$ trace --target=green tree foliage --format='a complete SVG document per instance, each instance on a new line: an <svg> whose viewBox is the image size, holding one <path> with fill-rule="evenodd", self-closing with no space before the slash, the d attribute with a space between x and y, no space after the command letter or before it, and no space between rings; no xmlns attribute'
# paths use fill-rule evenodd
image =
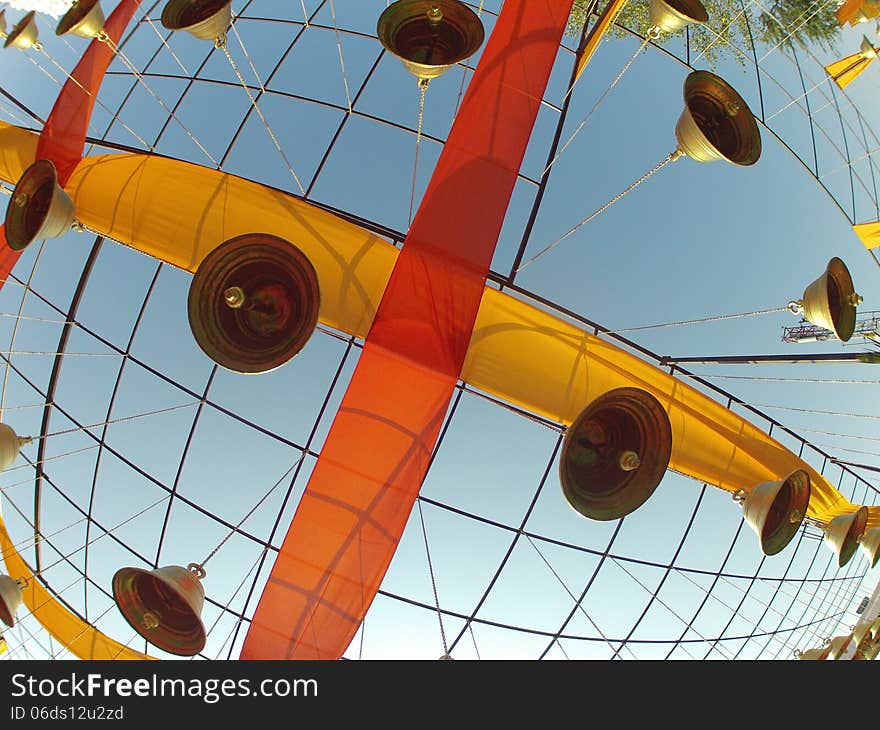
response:
<svg viewBox="0 0 880 730"><path fill-rule="evenodd" d="M709 22L701 26L690 26L691 54L704 55L711 63L722 53L732 54L741 63L752 60L751 37L758 46L787 48L801 42L805 44L817 43L830 48L840 30L835 13L838 4L833 0L755 0L751 3L738 0L701 0L709 15ZM629 0L617 16L616 25L609 31L613 38L628 35L620 26L644 35L650 25L647 0ZM568 27L569 36L579 37L590 5L589 0L575 0ZM601 11L606 4L605 0L600 0L597 11Z"/></svg>

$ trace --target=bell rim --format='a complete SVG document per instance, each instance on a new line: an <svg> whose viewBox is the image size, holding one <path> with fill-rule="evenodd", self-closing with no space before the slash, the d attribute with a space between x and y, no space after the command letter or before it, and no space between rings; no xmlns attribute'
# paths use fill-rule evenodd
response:
<svg viewBox="0 0 880 730"><path fill-rule="evenodd" d="M291 242L273 234L259 233L247 233L226 240L210 252L199 265L190 284L187 305L187 313L191 331L198 345L209 358L229 371L242 374L263 374L280 368L296 356L307 344L317 326L321 299L320 286L316 270L306 254ZM234 354L230 354L234 346L222 332L212 339L210 324L217 319L211 315L225 305L220 304L216 290L211 297L211 282L221 282L224 275L236 261L237 252L248 247L261 248L267 257L275 256L277 263L286 258L288 269L301 277L305 289L307 310L287 347L276 348L275 354L255 355L247 362L240 356L237 361ZM223 345L230 348L224 352ZM225 259L231 259L230 265Z"/></svg>
<svg viewBox="0 0 880 730"><path fill-rule="evenodd" d="M866 506L862 506L852 514L855 515L852 520L844 536L838 556L838 568L843 567L850 562L858 550L860 539L865 530L868 517L868 510Z"/></svg>
<svg viewBox="0 0 880 730"><path fill-rule="evenodd" d="M212 4L216 5L212 13L205 18L186 25L180 24L172 20L172 12L183 10L186 6L195 4L195 0L169 0L164 7L160 19L161 24L168 30L177 31L185 31L202 23L214 17L231 4L232 0L213 0Z"/></svg>
<svg viewBox="0 0 880 730"><path fill-rule="evenodd" d="M804 491L800 501L797 507L804 506L801 510L801 517L797 524L790 524L788 528L784 530L780 527L771 535L758 535L760 545L763 555L772 556L780 553L792 542L803 522L812 492L812 483L808 472L803 469L796 469L783 478L778 492L774 497L774 502L787 483L795 479L801 483L792 483L792 490ZM766 524L762 526L762 533ZM780 539L780 532L784 537Z"/></svg>
<svg viewBox="0 0 880 730"><path fill-rule="evenodd" d="M567 429L560 453L558 473L561 489L570 506L582 516L599 521L608 521L624 517L642 506L653 494L667 470L672 448L672 428L668 413L658 399L648 391L637 387L622 387L607 391L586 405ZM575 479L568 474L567 458L579 427L597 411L615 405L624 407L637 422L643 417L641 424L653 427L658 435L657 441L658 447L651 459L642 459L642 464L648 468L642 475L645 487L636 492L626 489L631 479L626 479L622 484L598 494L586 494L578 486Z"/></svg>
<svg viewBox="0 0 880 730"><path fill-rule="evenodd" d="M100 0L76 0L73 4L61 18L55 30L56 36L61 36L66 33L73 32L86 18L95 6L100 4Z"/></svg>
<svg viewBox="0 0 880 730"><path fill-rule="evenodd" d="M143 638L158 648L167 653L179 656L193 656L203 650L207 640L207 632L201 617L197 615L197 635L190 648L185 650L163 643L156 643L155 637L151 638L143 632L142 627L137 624L121 606L119 600L119 590L124 582L132 583L136 578L143 577L155 580L159 580L151 570L130 566L118 569L111 580L111 587L115 603L120 613L129 625ZM193 647L197 647L192 651Z"/></svg>
<svg viewBox="0 0 880 730"><path fill-rule="evenodd" d="M36 11L31 10L24 16L19 21L8 35L4 44L4 48L7 48L14 43L35 16Z"/></svg>
<svg viewBox="0 0 880 730"><path fill-rule="evenodd" d="M655 0L668 8L667 9L671 12L689 24L702 24L707 22L709 18L708 12L700 0L675 0L683 6L678 7L669 0ZM697 14L690 14L691 11L696 11Z"/></svg>
<svg viewBox="0 0 880 730"><path fill-rule="evenodd" d="M387 52L403 62L412 74L425 78L433 78L440 75L447 69L465 60L477 52L485 41L485 28L479 16L469 7L459 0L396 0L390 4L382 12L377 20L376 33L379 42ZM475 30L473 38L465 34L470 43L460 57L447 64L434 65L421 63L405 57L399 54L390 46L389 32L385 27L396 12L407 6L414 7L413 18L410 22L418 17L415 13L415 8L422 6L425 10L438 5L444 5L448 8L453 8L463 18L467 18L468 27ZM416 72L421 66L428 72L424 75Z"/></svg>
<svg viewBox="0 0 880 730"><path fill-rule="evenodd" d="M732 164L745 167L753 165L760 159L762 151L762 141L757 121L750 107L736 89L724 79L718 75L703 69L699 69L689 72L683 85L683 96L686 109L690 112L688 91L696 82L704 81L718 84L740 107L736 116L740 116L748 129L748 135L752 142L747 155L742 159L735 159L725 154L712 143L713 148L720 157Z"/></svg>
<svg viewBox="0 0 880 730"><path fill-rule="evenodd" d="M42 158L35 161L24 170L12 193L13 199L18 191L18 186L29 176L38 176L43 170L50 178L42 181L41 185L35 186L38 190L42 185L51 181L53 188L58 185L58 178L57 169L52 161L46 158ZM4 222L5 232L8 247L15 251L21 251L27 248L33 242L35 237L30 238L26 243L21 243L17 234L15 223L12 221L13 207L11 199L6 211ZM49 207L37 228L38 233L48 217Z"/></svg>
<svg viewBox="0 0 880 730"><path fill-rule="evenodd" d="M830 259L826 267L826 274L835 281L835 285L842 291L855 292L854 283L850 272L844 261L836 256ZM846 342L853 336L857 315L857 307L847 300L842 306L839 324L833 322L835 334L841 342Z"/></svg>

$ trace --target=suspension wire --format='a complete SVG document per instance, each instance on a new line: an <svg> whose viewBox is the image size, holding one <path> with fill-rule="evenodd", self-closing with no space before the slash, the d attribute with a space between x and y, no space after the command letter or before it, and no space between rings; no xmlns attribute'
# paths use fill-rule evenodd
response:
<svg viewBox="0 0 880 730"><path fill-rule="evenodd" d="M807 90L802 92L799 96L792 98L789 102L772 114L765 118L765 123L768 123L777 116L804 98L810 93L826 83L826 79L822 79ZM813 110L812 115L816 114L823 109L830 105L830 102L820 109Z"/></svg>
<svg viewBox="0 0 880 730"><path fill-rule="evenodd" d="M418 86L420 95L418 111L418 116L416 142L410 198L408 218L408 227L412 224L417 175L419 159L420 145L422 134L424 112L426 93L428 85L428 81L423 79L419 79Z"/></svg>
<svg viewBox="0 0 880 730"><path fill-rule="evenodd" d="M333 0L330 0L330 7L336 39L337 47L344 85L348 109L350 115L352 111L352 104L348 81L345 69L341 39L337 23L334 4Z"/></svg>
<svg viewBox="0 0 880 730"><path fill-rule="evenodd" d="M248 512L229 532L199 565L203 568L208 562L237 531L242 525L262 504L285 479L288 475L304 461L307 452L303 450L300 456L284 473L275 483L258 501Z"/></svg>
<svg viewBox="0 0 880 730"><path fill-rule="evenodd" d="M837 0L825 0L825 2L817 7L805 18L801 21L801 17L806 14L807 10L802 11L801 15L796 19L794 28L789 28L766 8L761 4L760 0L750 0L750 4L753 4L777 23L784 30L788 30L787 35L760 58L757 63L762 62L775 50L785 43L816 14L823 10L833 2Z"/></svg>
<svg viewBox="0 0 880 730"><path fill-rule="evenodd" d="M215 48L222 50L248 97L253 108L261 120L270 138L283 160L295 182L299 188L302 195L305 195L305 189L302 184L293 167L257 102L228 49L226 36L224 35L214 41Z"/></svg>
<svg viewBox="0 0 880 730"><path fill-rule="evenodd" d="M612 652L617 653L612 642L604 634L596 623L586 611L581 602L574 595L563 580L537 546L531 536L526 533L520 533L525 534L526 538L561 585L575 603L578 608L612 651ZM638 658L625 641L623 645L632 656L634 660Z"/></svg>
<svg viewBox="0 0 880 730"><path fill-rule="evenodd" d="M457 115L458 111L463 95L463 88L468 69L464 63L461 64L462 69L462 73L457 97L452 114L453 120ZM481 0L476 14L479 18L483 10L483 0Z"/></svg>
<svg viewBox="0 0 880 730"><path fill-rule="evenodd" d="M600 330L599 334L618 334L628 332L643 330L663 328L668 327L726 320L731 319L748 317L780 312L788 310L787 306L734 314L720 315L694 319L653 324L613 330Z"/></svg>
<svg viewBox="0 0 880 730"><path fill-rule="evenodd" d="M102 31L96 37L96 39L106 44L111 50L123 63L136 78L137 80L160 105L164 108L171 118L177 122L187 135L219 170L220 164L165 102L147 83L142 74L121 50L106 32Z"/></svg>
<svg viewBox="0 0 880 730"><path fill-rule="evenodd" d="M421 500L417 500L418 507L424 542L431 581L442 641L444 656L448 656L449 652L448 645L443 623L442 612L440 606L435 576L431 558L424 518Z"/></svg>
<svg viewBox="0 0 880 730"><path fill-rule="evenodd" d="M36 436L31 439L35 441L52 436L58 436L104 426L133 420L145 417L178 410L191 407L197 405L202 401L197 401L192 402L141 413L109 420L102 422L81 426Z"/></svg>
<svg viewBox="0 0 880 730"><path fill-rule="evenodd" d="M579 125L565 142L551 161L544 169L539 177L543 178L554 164L558 161L564 151L587 123L593 114L622 78L632 64L652 40L656 40L659 36L659 28L652 36L652 31L656 29L652 27L640 45L623 67L617 76L599 97L590 110ZM563 99L563 103L571 92L577 80L571 86Z"/></svg>
<svg viewBox="0 0 880 730"><path fill-rule="evenodd" d="M192 75L178 57L147 13L142 18L146 20L162 43L170 53L178 65L187 77L188 76Z"/></svg>
<svg viewBox="0 0 880 730"><path fill-rule="evenodd" d="M90 357L112 357L119 358L124 356L117 353L100 353L78 352L60 352L40 351L18 350L0 350L0 355L24 355L47 356L55 356L64 355Z"/></svg>
<svg viewBox="0 0 880 730"><path fill-rule="evenodd" d="M305 26L305 27L309 27L309 18L305 5L304 0L300 0L301 6L304 14Z"/></svg>
<svg viewBox="0 0 880 730"><path fill-rule="evenodd" d="M592 220L660 170L667 164L680 158L685 153L681 150L677 149L670 153L661 161L628 187L560 237L519 266L514 273L521 271L533 263L583 226Z"/></svg>
<svg viewBox="0 0 880 730"><path fill-rule="evenodd" d="M786 406L777 405L759 404L751 404L760 408L768 408L826 415L830 415L880 420L880 415L832 411L820 410Z"/></svg>
<svg viewBox="0 0 880 730"><path fill-rule="evenodd" d="M880 384L880 380L833 379L829 378L824 379L818 378L795 378L752 376L721 375L711 374L695 374L680 372L677 374L682 377L699 378L706 378L729 379L758 381L769 382L808 382L832 384L857 384L864 385L868 384L873 385Z"/></svg>
<svg viewBox="0 0 880 730"><path fill-rule="evenodd" d="M473 622L469 622L468 626L474 648L478 660L481 660L481 658L473 629ZM565 654L564 649L562 654Z"/></svg>
<svg viewBox="0 0 880 730"><path fill-rule="evenodd" d="M556 644L559 648L566 660L570 660L569 656L565 650L561 642L557 636L554 640Z"/></svg>
<svg viewBox="0 0 880 730"><path fill-rule="evenodd" d="M714 31L711 27L701 26L701 28L712 32L715 35L711 42L704 46L691 62L693 67L699 60L704 57L709 50L720 41L724 41L725 44L735 48L724 35L741 17L744 17L747 8L752 4L753 0L749 0L748 4L743 6L742 10L734 16L728 24L718 32ZM710 64L714 66L713 62L707 58Z"/></svg>
<svg viewBox="0 0 880 730"><path fill-rule="evenodd" d="M20 469L29 468L36 466L68 456L98 448L100 444L93 444L88 446L77 449L53 456L44 458L38 461L30 462L17 466L8 468L3 471L4 474L12 472ZM0 485L0 491L19 484L26 483L32 483L32 480L29 480L6 486Z"/></svg>
<svg viewBox="0 0 880 730"><path fill-rule="evenodd" d="M818 443L813 445L823 450L834 451L840 451L850 453L862 454L863 455L878 456L877 451L869 451L845 448L834 445L822 444Z"/></svg>
<svg viewBox="0 0 880 730"><path fill-rule="evenodd" d="M841 438L845 438L869 441L880 442L880 438L876 437L863 436L851 434L846 434L813 429L801 427L797 427L797 430L806 432L832 436Z"/></svg>
<svg viewBox="0 0 880 730"><path fill-rule="evenodd" d="M267 93L260 75L257 70L253 61L247 50L242 38L237 29L236 24L240 16L233 16L233 22L230 27L238 42L243 54L246 59L259 86L261 93Z"/></svg>
<svg viewBox="0 0 880 730"><path fill-rule="evenodd" d="M56 320L11 313L0 313L0 317L21 319L29 321L34 321L54 324L69 325L79 324L75 321ZM12 192L11 188L8 192ZM5 187L3 191L7 190Z"/></svg>

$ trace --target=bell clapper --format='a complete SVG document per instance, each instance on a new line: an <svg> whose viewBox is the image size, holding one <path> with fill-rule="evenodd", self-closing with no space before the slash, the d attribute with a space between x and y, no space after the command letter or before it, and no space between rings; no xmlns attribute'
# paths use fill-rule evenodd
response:
<svg viewBox="0 0 880 730"><path fill-rule="evenodd" d="M433 6L426 12L429 22L433 24L438 24L443 21L443 17L442 10L437 6Z"/></svg>
<svg viewBox="0 0 880 730"><path fill-rule="evenodd" d="M640 465L640 457L635 451L629 450L623 450L618 457L618 464L621 470L626 471L635 471Z"/></svg>
<svg viewBox="0 0 880 730"><path fill-rule="evenodd" d="M743 503L747 497L747 493L744 489L740 488L732 493L732 497L733 501L739 504Z"/></svg>

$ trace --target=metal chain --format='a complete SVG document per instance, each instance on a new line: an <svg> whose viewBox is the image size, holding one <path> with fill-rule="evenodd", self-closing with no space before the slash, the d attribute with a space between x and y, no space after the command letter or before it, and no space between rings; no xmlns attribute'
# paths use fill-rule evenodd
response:
<svg viewBox="0 0 880 730"><path fill-rule="evenodd" d="M533 263L583 226L595 218L649 178L669 163L678 159L685 154L682 150L677 149L670 153L660 162L636 181L597 210L550 244L519 266L514 273L518 273Z"/></svg>
<svg viewBox="0 0 880 730"><path fill-rule="evenodd" d="M429 548L423 513L421 500L417 500L421 525L422 529L428 564L440 629L444 655L448 657L448 646L445 632L443 622L434 572Z"/></svg>
<svg viewBox="0 0 880 730"><path fill-rule="evenodd" d="M408 226L412 223L417 174L419 158L420 144L422 133L426 93L429 81L421 78L418 83L420 96L418 112L417 133L411 190L408 219Z"/></svg>
<svg viewBox="0 0 880 730"><path fill-rule="evenodd" d="M600 332L600 334L617 334L627 332L650 329L654 329L675 326L717 321L761 315L771 313L775 313L788 310L788 306L780 307L733 314L723 315L687 320L654 324Z"/></svg>

